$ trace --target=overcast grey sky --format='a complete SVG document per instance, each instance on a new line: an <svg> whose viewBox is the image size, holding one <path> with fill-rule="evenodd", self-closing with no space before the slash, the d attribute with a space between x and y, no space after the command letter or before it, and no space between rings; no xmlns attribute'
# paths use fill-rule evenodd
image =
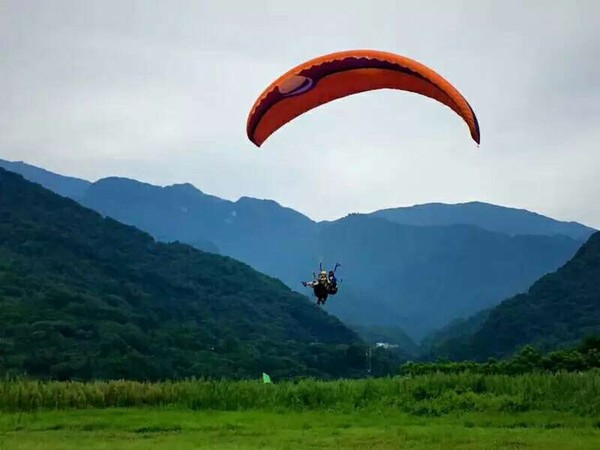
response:
<svg viewBox="0 0 600 450"><path fill-rule="evenodd" d="M0 158L24 161L57 172L93 180L114 174L161 185L190 182L205 192L234 200L242 196L273 199L317 219L330 219L357 212L436 201L451 203L476 200L529 209L563 220L575 220L600 228L600 63L600 1L555 0L487 1L336 1L306 2L282 0L111 1L66 1L0 0ZM481 122L482 144L477 148L460 118L445 106L418 95L395 91L379 91L351 96L309 112L278 131L258 150L245 135L246 116L257 96L276 77L293 66L323 53L356 48L380 49L406 55L432 67L456 86L471 104Z"/></svg>

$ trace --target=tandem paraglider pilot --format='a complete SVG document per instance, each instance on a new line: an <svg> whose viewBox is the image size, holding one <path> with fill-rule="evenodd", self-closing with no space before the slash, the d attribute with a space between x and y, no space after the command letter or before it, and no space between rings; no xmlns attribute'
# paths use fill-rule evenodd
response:
<svg viewBox="0 0 600 450"><path fill-rule="evenodd" d="M335 295L338 291L338 282L335 273L340 264L336 263L334 269L328 272L321 269L317 278L309 282L302 281L303 286L312 288L315 296L317 299L317 305L324 305L329 295Z"/></svg>

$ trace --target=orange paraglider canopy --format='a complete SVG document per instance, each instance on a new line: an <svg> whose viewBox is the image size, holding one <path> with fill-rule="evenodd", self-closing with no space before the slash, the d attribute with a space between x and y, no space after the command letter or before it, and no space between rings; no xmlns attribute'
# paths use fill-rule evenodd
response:
<svg viewBox="0 0 600 450"><path fill-rule="evenodd" d="M395 89L414 92L436 100L451 108L465 121L475 142L480 144L480 133L478 121L470 105L457 89L441 76L426 66L409 58L387 52L368 50L354 50L329 54L308 61L290 70L268 86L256 101L251 110L247 122L247 134L250 140L260 147L268 137L284 125L298 116L321 105L343 97L362 92L379 89Z"/></svg>

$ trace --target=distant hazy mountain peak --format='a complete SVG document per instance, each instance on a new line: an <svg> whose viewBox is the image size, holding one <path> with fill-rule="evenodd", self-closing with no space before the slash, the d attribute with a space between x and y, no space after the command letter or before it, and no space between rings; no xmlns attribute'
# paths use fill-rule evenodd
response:
<svg viewBox="0 0 600 450"><path fill-rule="evenodd" d="M165 186L165 189L178 191L179 192L198 194L203 194L205 193L190 183L177 183L167 186Z"/></svg>
<svg viewBox="0 0 600 450"><path fill-rule="evenodd" d="M511 235L565 235L583 242L596 230L573 221L567 222L558 220L524 209L496 205L479 201L471 201L469 202L452 204L444 203L428 203L405 207L391 208L374 211L368 215L384 218L397 223L420 226L440 226L464 224L477 226L490 231Z"/></svg>
<svg viewBox="0 0 600 450"><path fill-rule="evenodd" d="M103 177L97 180L94 184L99 185L97 184L114 183L120 183L136 185L140 185L152 187L158 187L146 182L141 181L134 179L126 177L118 176L106 176L108 177Z"/></svg>
<svg viewBox="0 0 600 450"><path fill-rule="evenodd" d="M246 196L242 196L234 203L241 204L260 204L276 206L280 207L281 205L277 202L275 200L269 199L262 199Z"/></svg>

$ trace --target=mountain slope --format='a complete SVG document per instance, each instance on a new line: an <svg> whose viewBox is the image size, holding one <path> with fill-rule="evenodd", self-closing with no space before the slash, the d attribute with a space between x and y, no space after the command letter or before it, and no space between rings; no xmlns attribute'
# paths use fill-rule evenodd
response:
<svg viewBox="0 0 600 450"><path fill-rule="evenodd" d="M491 231L511 235L551 235L562 234L581 241L586 241L595 230L575 222L562 222L525 210L505 207L479 202L470 202L461 204L451 204L433 203L400 208L394 208L376 211L369 215L387 219L401 224L421 226L441 226L467 224L476 226Z"/></svg>
<svg viewBox="0 0 600 450"><path fill-rule="evenodd" d="M0 167L13 172L20 174L26 179L39 184L56 193L62 196L71 198L79 201L83 196L86 190L91 183L89 181L73 177L63 176L25 163L21 161L15 162L7 161L0 159Z"/></svg>
<svg viewBox="0 0 600 450"><path fill-rule="evenodd" d="M324 227L320 235L319 247L327 261L340 260L344 262L342 291L345 297L329 303L327 308L347 323L366 325L399 326L412 337L418 339L455 318L467 316L497 303L508 296L526 289L531 283L544 274L555 270L573 255L580 246L579 242L563 236L511 236L489 232L473 226L425 227L405 226L369 216L353 215Z"/></svg>
<svg viewBox="0 0 600 450"><path fill-rule="evenodd" d="M436 330L430 334L421 341L421 346L419 350L419 356L426 359L435 358L443 353L449 342L460 342L469 337L479 329L489 314L492 308L488 308L480 311L470 317L464 318L460 318L453 320L444 326Z"/></svg>
<svg viewBox="0 0 600 450"><path fill-rule="evenodd" d="M512 228L502 228L509 233L493 232L474 225L449 225L450 219L435 226L416 221L419 226L410 226L370 215L354 214L336 221L316 223L302 214L271 201L244 197L234 202L206 194L189 184L160 187L129 179L109 177L90 184L79 202L103 214L141 229L162 241L180 241L204 250L232 257L281 280L289 286L310 295L299 283L309 278L321 259L326 264L343 263L340 275L344 280L340 294L327 303L326 309L353 325L404 327L413 339L419 339L455 318L466 317L482 308L487 308L510 296L523 291L541 276L556 269L573 255L582 242L566 237L572 226L523 211L487 205L482 209L475 205L477 211L499 210L498 214L512 218ZM451 208L453 221L473 222L468 209L458 205ZM512 235L517 231L531 231L531 235ZM547 220L557 226L556 230L547 227ZM496 219L489 219L481 225L494 224ZM514 225L530 222L529 228ZM415 207L414 211L423 211L428 208Z"/></svg>
<svg viewBox="0 0 600 450"><path fill-rule="evenodd" d="M350 376L365 370L357 366L350 345L361 344L356 334L278 281L263 275L232 259L199 251L187 245L158 243L147 234L98 214L0 168L0 350L0 373L25 371L34 377L77 378L125 378L148 379L204 376L256 377L264 370L276 376Z"/></svg>
<svg viewBox="0 0 600 450"><path fill-rule="evenodd" d="M586 336L600 333L600 232L597 232L579 249L575 256L557 271L543 277L533 284L527 292L504 301L491 310L479 328L467 338L448 341L441 350L445 355L461 358L480 358L507 356L524 344L533 344L545 350L553 349L564 346L573 345Z"/></svg>
<svg viewBox="0 0 600 450"><path fill-rule="evenodd" d="M219 225L218 215L226 214L228 202L213 196L206 195L189 184L174 185L164 188L124 178L110 177L96 181L89 186L80 200L81 204L126 224L134 226L150 234L156 239L167 242L176 241L187 243L205 251L220 253L220 249L211 238L214 234L210 231Z"/></svg>
<svg viewBox="0 0 600 450"><path fill-rule="evenodd" d="M252 199L245 196L234 202L208 195L188 184L160 187L128 179L110 177L95 182L88 189L80 203L101 213L141 229L162 240L176 240L197 246L200 240L212 242L221 253L247 263L257 270L286 280L298 274L289 268L299 264L314 264L314 260L303 259L303 253L314 244L313 239L317 224L307 217L289 208L285 208L273 201Z"/></svg>

